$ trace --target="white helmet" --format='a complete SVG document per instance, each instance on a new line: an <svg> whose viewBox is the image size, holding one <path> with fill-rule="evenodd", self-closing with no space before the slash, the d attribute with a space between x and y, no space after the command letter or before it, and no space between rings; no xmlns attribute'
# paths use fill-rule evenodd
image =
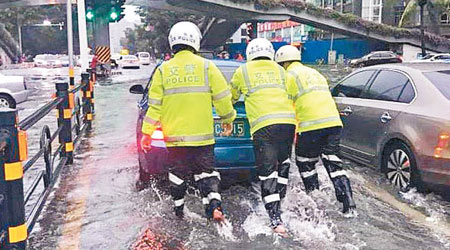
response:
<svg viewBox="0 0 450 250"><path fill-rule="evenodd" d="M279 63L290 61L300 61L301 59L301 52L294 46L290 45L287 45L283 46L279 49L278 50L275 55L275 60L278 64Z"/></svg>
<svg viewBox="0 0 450 250"><path fill-rule="evenodd" d="M271 60L275 59L274 58L274 54L275 52L272 43L268 40L264 38L257 38L253 40L248 44L246 51L247 60L250 61L256 58L263 57L269 58Z"/></svg>
<svg viewBox="0 0 450 250"><path fill-rule="evenodd" d="M191 22L185 21L181 21L183 22L179 22L172 26L168 37L170 48L173 49L173 46L181 44L190 46L198 52L200 48L200 42L202 38L202 35L198 26Z"/></svg>

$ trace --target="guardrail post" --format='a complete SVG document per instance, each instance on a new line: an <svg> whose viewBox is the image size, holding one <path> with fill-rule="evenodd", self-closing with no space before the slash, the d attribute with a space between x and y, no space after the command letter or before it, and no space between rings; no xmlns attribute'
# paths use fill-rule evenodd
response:
<svg viewBox="0 0 450 250"><path fill-rule="evenodd" d="M57 97L63 98L63 101L57 106L58 112L58 127L63 126L59 133L59 142L63 145L60 153L61 157L67 157L67 164L73 164L73 152L74 146L72 138L72 110L70 106L70 101L68 89L69 88L68 83L56 83L56 93Z"/></svg>
<svg viewBox="0 0 450 250"><path fill-rule="evenodd" d="M87 126L87 130L91 130L92 128L93 112L92 108L91 95L90 87L92 82L90 79L90 75L87 73L83 73L82 76L82 81L83 85L84 85L82 89L83 93L82 102L84 118L84 122Z"/></svg>
<svg viewBox="0 0 450 250"><path fill-rule="evenodd" d="M0 174L3 200L2 204L0 204L0 208L2 227L0 231L6 231L5 246L0 243L1 249L26 249L26 240L28 235L27 228L25 221L23 182L23 168L22 161L26 155L22 148L24 145L19 146L19 139L20 133L18 127L18 117L17 110L13 109L1 109L0 114Z"/></svg>

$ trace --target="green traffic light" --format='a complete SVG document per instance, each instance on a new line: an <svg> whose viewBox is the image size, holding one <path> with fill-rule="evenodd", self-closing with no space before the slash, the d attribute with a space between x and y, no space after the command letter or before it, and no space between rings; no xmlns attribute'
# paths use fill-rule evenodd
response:
<svg viewBox="0 0 450 250"><path fill-rule="evenodd" d="M86 18L89 20L95 19L94 18L94 13L92 11L88 11L86 14Z"/></svg>
<svg viewBox="0 0 450 250"><path fill-rule="evenodd" d="M116 20L117 20L119 16L117 12L114 11L110 13L110 16L111 20L115 21Z"/></svg>

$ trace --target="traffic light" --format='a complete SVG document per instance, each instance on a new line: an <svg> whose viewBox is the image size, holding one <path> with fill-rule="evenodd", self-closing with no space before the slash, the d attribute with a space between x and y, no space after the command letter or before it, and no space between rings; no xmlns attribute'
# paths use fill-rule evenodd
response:
<svg viewBox="0 0 450 250"><path fill-rule="evenodd" d="M110 20L115 22L116 21L117 21L119 17L119 13L117 13L117 10L113 7L110 12L109 15Z"/></svg>
<svg viewBox="0 0 450 250"><path fill-rule="evenodd" d="M86 13L86 17L87 21L93 21L95 17L95 15L94 10L90 7L88 7Z"/></svg>
<svg viewBox="0 0 450 250"><path fill-rule="evenodd" d="M125 16L124 12L124 8L123 5L125 4L125 0L111 0L111 9L109 13L109 17L110 21L115 22L119 21Z"/></svg>

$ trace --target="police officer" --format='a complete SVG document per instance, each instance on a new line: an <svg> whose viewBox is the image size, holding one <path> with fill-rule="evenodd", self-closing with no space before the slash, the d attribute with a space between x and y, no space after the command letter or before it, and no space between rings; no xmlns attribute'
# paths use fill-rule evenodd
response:
<svg viewBox="0 0 450 250"><path fill-rule="evenodd" d="M285 70L274 62L274 48L268 40L262 38L258 38L251 41L248 45L246 52L248 62L236 70L231 80L233 100L237 101L242 93L245 97L245 106L251 129L257 168L257 174L261 183L261 190L262 198L271 221L271 225L275 232L284 235L286 231L280 216L280 193L278 182L286 184L288 179L278 175L289 169L291 149L295 132L295 111L286 91Z"/></svg>
<svg viewBox="0 0 450 250"><path fill-rule="evenodd" d="M343 212L346 213L356 208L352 195L352 191L349 179L342 167L342 160L337 156L339 152L340 134L343 126L335 103L329 90L328 82L319 72L300 63L301 53L295 46L287 45L280 48L276 53L275 60L287 70L288 92L294 101L297 118L299 122L297 130L298 134L296 146L296 162L307 193L319 188L318 177L315 166L320 157L334 185L337 200L343 204Z"/></svg>
<svg viewBox="0 0 450 250"><path fill-rule="evenodd" d="M173 58L163 63L155 72L149 92L149 108L143 123L141 145L144 151L148 151L151 147L151 136L157 127L161 126L168 149L168 156L167 167L169 171L168 177L170 184L170 191L174 201L175 214L182 219L184 215L184 198L189 180L194 179L201 194L207 217L219 221L224 220L219 191L220 174L214 168L214 126L212 105L216 107L216 112L222 120L227 135L231 133L231 122L237 117L232 105L230 88L222 74L214 63L195 54L200 48L201 33L197 26L190 22L179 22L172 27L168 37L170 46L174 54Z"/></svg>

